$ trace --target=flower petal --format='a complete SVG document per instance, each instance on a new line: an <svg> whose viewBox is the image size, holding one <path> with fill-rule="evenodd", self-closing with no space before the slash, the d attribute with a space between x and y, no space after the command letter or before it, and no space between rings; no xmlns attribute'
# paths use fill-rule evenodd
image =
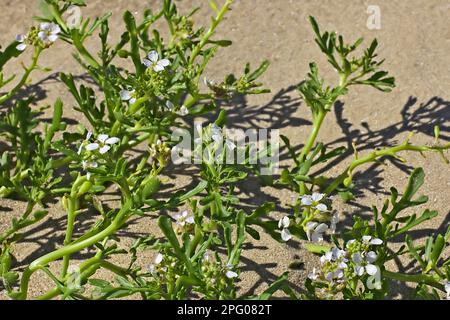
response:
<svg viewBox="0 0 450 320"><path fill-rule="evenodd" d="M120 93L121 100L126 101L131 99L131 92L127 90L121 90Z"/></svg>
<svg viewBox="0 0 450 320"><path fill-rule="evenodd" d="M20 51L24 51L26 49L27 45L23 43L21 43L17 45L16 48L16 49Z"/></svg>
<svg viewBox="0 0 450 320"><path fill-rule="evenodd" d="M371 251L367 253L366 257L366 261L370 263L371 263L375 262L377 258L377 254L373 251Z"/></svg>
<svg viewBox="0 0 450 320"><path fill-rule="evenodd" d="M104 154L109 151L111 147L109 145L106 145L102 146L99 150L100 154Z"/></svg>
<svg viewBox="0 0 450 320"><path fill-rule="evenodd" d="M326 205L324 204L319 204L315 207L318 211L323 212L329 211L328 210L328 209Z"/></svg>
<svg viewBox="0 0 450 320"><path fill-rule="evenodd" d="M49 41L54 42L58 39L58 35L54 34L52 34L48 36Z"/></svg>
<svg viewBox="0 0 450 320"><path fill-rule="evenodd" d="M99 134L97 138L101 143L105 143L105 141L110 137L106 134Z"/></svg>
<svg viewBox="0 0 450 320"><path fill-rule="evenodd" d="M318 202L322 200L325 194L321 193L314 192L311 196L311 197L314 202Z"/></svg>
<svg viewBox="0 0 450 320"><path fill-rule="evenodd" d="M164 70L164 66L156 64L156 65L153 66L153 69L155 72L159 72Z"/></svg>
<svg viewBox="0 0 450 320"><path fill-rule="evenodd" d="M159 264L161 263L163 259L163 255L160 253L158 253L155 258L154 261L155 264Z"/></svg>
<svg viewBox="0 0 450 320"><path fill-rule="evenodd" d="M115 137L111 137L107 139L106 139L105 143L109 145L112 145L117 143L121 140L119 138Z"/></svg>
<svg viewBox="0 0 450 320"><path fill-rule="evenodd" d="M170 61L167 59L163 59L159 61L158 60L157 64L160 65L164 67L166 67L170 65Z"/></svg>
<svg viewBox="0 0 450 320"><path fill-rule="evenodd" d="M156 63L158 60L159 56L157 52L158 51L153 50L148 53L147 57L151 62Z"/></svg>
<svg viewBox="0 0 450 320"><path fill-rule="evenodd" d="M375 245L381 245L383 242L381 239L375 238L371 240L370 243L370 244Z"/></svg>
<svg viewBox="0 0 450 320"><path fill-rule="evenodd" d="M97 143L91 143L85 146L86 150L90 151L97 150L99 148L99 144Z"/></svg>
<svg viewBox="0 0 450 320"><path fill-rule="evenodd" d="M226 273L226 277L230 279L238 277L238 274L236 272L229 270Z"/></svg>
<svg viewBox="0 0 450 320"><path fill-rule="evenodd" d="M147 67L151 67L153 64L150 60L146 59L143 59L142 63Z"/></svg>
<svg viewBox="0 0 450 320"><path fill-rule="evenodd" d="M373 264L369 264L367 265L366 266L366 270L369 275L374 275L378 272L378 268L374 265Z"/></svg>
<svg viewBox="0 0 450 320"><path fill-rule="evenodd" d="M291 233L290 232L287 228L284 228L281 232L281 236L282 240L286 242L290 240L292 237Z"/></svg>

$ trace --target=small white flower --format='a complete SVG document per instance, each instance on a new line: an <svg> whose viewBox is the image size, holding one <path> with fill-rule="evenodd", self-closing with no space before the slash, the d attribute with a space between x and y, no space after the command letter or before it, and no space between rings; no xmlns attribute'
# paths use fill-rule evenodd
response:
<svg viewBox="0 0 450 320"><path fill-rule="evenodd" d="M446 292L447 298L446 296L447 300L450 300L450 281L446 280L448 281L445 281L444 286Z"/></svg>
<svg viewBox="0 0 450 320"><path fill-rule="evenodd" d="M182 105L178 111L176 113L181 116L185 116L185 115L189 114L189 112L188 108L184 105Z"/></svg>
<svg viewBox="0 0 450 320"><path fill-rule="evenodd" d="M159 60L159 56L157 52L153 50L154 51L149 52L147 56L148 59L143 59L143 64L147 67L152 67L155 72L159 72L164 70L165 68L166 67L170 65L170 61L167 59L163 59Z"/></svg>
<svg viewBox="0 0 450 320"><path fill-rule="evenodd" d="M176 219L176 224L182 227L183 227L187 224L194 224L194 218L193 216L188 214L188 211L184 210L181 214L176 214L174 217L175 221Z"/></svg>
<svg viewBox="0 0 450 320"><path fill-rule="evenodd" d="M306 224L306 230L307 236L309 241L316 242L324 241L323 240L323 234L328 230L328 226L326 224L322 223L320 224L316 222L311 222L311 221Z"/></svg>
<svg viewBox="0 0 450 320"><path fill-rule="evenodd" d="M20 34L16 36L15 40L20 43L16 46L16 49L20 51L24 51L26 49L27 45L25 43L27 36L22 34Z"/></svg>
<svg viewBox="0 0 450 320"><path fill-rule="evenodd" d="M290 224L290 220L289 217L285 216L279 220L278 225L278 226L281 230L281 236L282 240L286 242L290 240L293 237L288 229L288 228Z"/></svg>
<svg viewBox="0 0 450 320"><path fill-rule="evenodd" d="M371 239L373 238L370 236L363 236L362 238L362 242L367 245L380 245L384 242L380 239L376 238Z"/></svg>
<svg viewBox="0 0 450 320"><path fill-rule="evenodd" d="M131 104L134 104L136 102L136 98L134 96L135 90L130 90L132 91L126 90L121 90L120 92L120 96L122 101L127 101Z"/></svg>
<svg viewBox="0 0 450 320"><path fill-rule="evenodd" d="M58 38L58 34L59 34L61 30L59 26L59 25L52 23L44 22L40 24L40 30L38 34L39 39L40 39L45 42L55 42Z"/></svg>

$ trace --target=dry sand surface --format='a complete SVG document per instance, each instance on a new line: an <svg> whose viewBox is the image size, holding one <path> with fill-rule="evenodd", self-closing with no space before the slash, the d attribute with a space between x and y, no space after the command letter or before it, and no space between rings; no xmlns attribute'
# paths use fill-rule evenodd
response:
<svg viewBox="0 0 450 320"><path fill-rule="evenodd" d="M272 93L234 101L229 108L229 125L243 127L264 127L278 129L296 146L301 145L307 135L310 123L309 111L299 98L295 86L305 78L309 61L315 61L328 79L335 80L335 75L330 69L314 42L307 15L315 16L323 29L339 31L352 41L363 35L367 42L376 36L381 44L380 56L386 58L385 68L397 78L397 88L388 95L367 87L354 89L327 119L318 139L334 146L351 144L351 140L356 141L361 154L376 146L383 146L402 141L410 131L418 131L412 141L419 143L430 143L433 139L433 126L439 123L444 140L450 140L450 27L450 2L446 0L333 0L236 0L224 23L219 27L217 38L231 39L234 45L220 51L210 65L207 73L210 78L221 79L229 72L240 74L246 61L255 65L268 58L272 63L268 71L261 79ZM450 170L437 155L431 154L424 158L414 154L404 154L409 163L405 167L387 160L385 165L366 166L355 178L358 190L358 205L336 204L344 224L349 224L353 215L369 215L370 204L380 206L386 197L386 191L392 186L402 190L412 167L423 167L427 175L422 192L430 197L428 206L439 211L439 216L413 232L419 240L437 230L443 232L449 224L450 202ZM293 241L287 244L280 244L264 235L260 241L248 241L242 262L243 275L240 284L241 292L259 292L286 270L291 261L296 260L304 263L304 268L290 273L290 282L300 291L308 270L317 262L317 258L305 252L300 243ZM55 75L62 71L82 76L83 71L71 56L71 49L60 41L42 57L41 65L51 67L51 73L35 72L30 89L38 96L37 106L49 105L59 96L65 101L64 117L76 121L82 121L79 114L72 110L73 99ZM64 214L59 204L50 207L51 217L40 226L26 233L24 241L16 246L15 253L19 270L39 256L61 245L65 225ZM32 17L37 14L37 0L16 1L0 0L2 19L0 27L0 43L6 44L33 23ZM148 6L156 8L161 1L151 0L107 1L87 0L88 7L82 9L85 16L96 16L111 10L112 15L110 26L113 39L117 39L124 29L121 17L123 11L141 12ZM275 218L288 211L292 196L287 192L261 186L254 180L241 187L245 206L253 207L266 201L276 201L279 207L271 217ZM150 217L135 220L123 234L125 245L138 235L158 232L155 227L156 213ZM11 218L24 210L25 203L0 199L0 231L5 230ZM205 0L177 1L181 12L198 5L202 8L197 17L197 24L208 24L211 12ZM169 185L164 193L192 183L192 176L174 168L173 174L169 172ZM380 5L382 26L380 30L369 30L366 26L368 5ZM30 294L34 296L51 287L50 281L40 273L33 280ZM405 287L394 284L393 299L409 294ZM77 224L77 233L87 228L95 217L91 217ZM351 158L349 154L342 164L330 168L331 174L337 174ZM407 261L399 261L392 269L410 270ZM7 72L17 72L22 57L7 68ZM143 264L151 262L152 254L141 258ZM93 37L91 48L98 47L97 38ZM106 273L99 273L98 277L111 277ZM77 259L85 257L90 252L83 252Z"/></svg>

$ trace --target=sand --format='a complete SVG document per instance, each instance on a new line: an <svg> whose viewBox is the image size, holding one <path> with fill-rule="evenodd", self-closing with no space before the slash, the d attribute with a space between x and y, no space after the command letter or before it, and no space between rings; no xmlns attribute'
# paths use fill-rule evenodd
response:
<svg viewBox="0 0 450 320"><path fill-rule="evenodd" d="M221 79L228 73L241 73L246 62L256 65L264 59L271 60L271 67L260 80L273 91L269 94L247 97L228 107L229 113L228 124L246 128L259 126L276 129L290 138L293 145L298 146L304 142L311 122L309 111L299 98L295 86L306 77L309 62L316 61L327 79L335 81L335 75L315 44L307 19L309 15L315 16L324 30L333 30L343 34L350 41L362 36L369 42L375 36L381 45L380 56L386 58L385 67L397 79L397 87L392 93L386 94L367 87L353 89L326 119L318 139L332 146L349 146L353 140L362 154L374 147L380 147L403 141L410 131L417 131L412 142L425 144L433 142L433 126L439 124L444 142L450 140L450 75L449 71L450 55L449 2L442 0L420 0L376 0L381 10L381 30L369 30L366 25L368 17L367 8L375 1L277 0L237 0L223 24L219 27L216 38L232 39L233 46L220 50L207 70L208 78ZM412 167L424 167L426 179L422 192L430 197L427 207L439 211L439 216L412 233L419 240L436 231L444 232L449 225L450 203L450 170L437 155L431 154L424 158L416 154L403 154L409 163L402 167L396 162L386 161L384 165L368 165L354 178L358 191L358 205L336 203L346 226L350 223L352 215L370 215L370 205L381 206L391 185L402 191ZM243 254L240 288L242 293L258 293L285 271L293 260L304 263L303 270L291 271L290 283L300 291L307 272L317 263L317 258L306 252L298 242L292 241L287 244L281 244L264 235L260 241L249 241ZM58 96L65 102L64 117L77 121L84 121L72 108L73 99L55 75L63 70L83 77L83 71L71 56L72 50L60 41L46 53L41 60L41 66L51 67L52 72L34 72L29 90L38 96L36 107L52 104ZM39 256L62 245L65 223L64 214L60 205L56 203L50 207L50 217L41 225L27 232L24 240L15 246L18 271ZM0 0L3 19L0 28L0 43L5 44L32 24L32 17L37 14L37 1L24 1ZM82 9L83 15L96 16L109 11L113 14L110 25L112 39L118 39L124 27L121 18L122 11L140 12L149 5L156 9L158 1L109 1L91 0L88 7ZM244 204L250 208L267 201L277 201L277 211L270 216L275 219L290 211L291 193L263 186L254 180L241 187ZM158 232L155 227L155 215L134 221L123 233L123 245L128 244L138 235ZM6 229L11 217L19 215L25 203L0 198L0 232ZM178 2L180 11L185 12L193 6L202 6L197 18L197 24L207 24L211 13L205 0ZM45 276L35 275L30 288L30 296L38 295L52 286ZM191 184L191 175L175 170L170 176L173 190ZM352 159L349 152L341 164L329 167L331 175L336 175ZM408 291L403 285L394 285L393 298L408 297ZM21 57L6 67L6 72L18 72L19 62L27 59ZM77 225L78 234L86 229L94 217L88 217ZM411 267L403 260L390 268L404 270ZM151 252L141 258L143 264L151 262L152 257ZM98 48L95 37L89 48ZM126 258L117 257L117 263L126 263ZM99 277L111 277L105 272L100 272ZM82 259L86 252L76 258Z"/></svg>

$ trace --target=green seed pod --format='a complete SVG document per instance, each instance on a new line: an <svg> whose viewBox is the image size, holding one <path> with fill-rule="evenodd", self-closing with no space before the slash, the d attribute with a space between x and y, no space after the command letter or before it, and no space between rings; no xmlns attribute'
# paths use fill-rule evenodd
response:
<svg viewBox="0 0 450 320"><path fill-rule="evenodd" d="M159 179L155 176L150 176L150 177L144 180L141 185L142 190L141 193L141 200L144 201L151 195L155 193L160 189L160 185L161 183Z"/></svg>
<svg viewBox="0 0 450 320"><path fill-rule="evenodd" d="M345 187L349 187L352 183L352 176L350 176L346 178L343 182L343 183Z"/></svg>
<svg viewBox="0 0 450 320"><path fill-rule="evenodd" d="M129 56L129 52L125 50L121 49L123 50L119 50L117 53L119 57L123 58L127 58Z"/></svg>
<svg viewBox="0 0 450 320"><path fill-rule="evenodd" d="M77 196L77 197L81 197L84 194L90 191L91 187L92 187L92 183L90 181L87 181L83 182L78 191Z"/></svg>

